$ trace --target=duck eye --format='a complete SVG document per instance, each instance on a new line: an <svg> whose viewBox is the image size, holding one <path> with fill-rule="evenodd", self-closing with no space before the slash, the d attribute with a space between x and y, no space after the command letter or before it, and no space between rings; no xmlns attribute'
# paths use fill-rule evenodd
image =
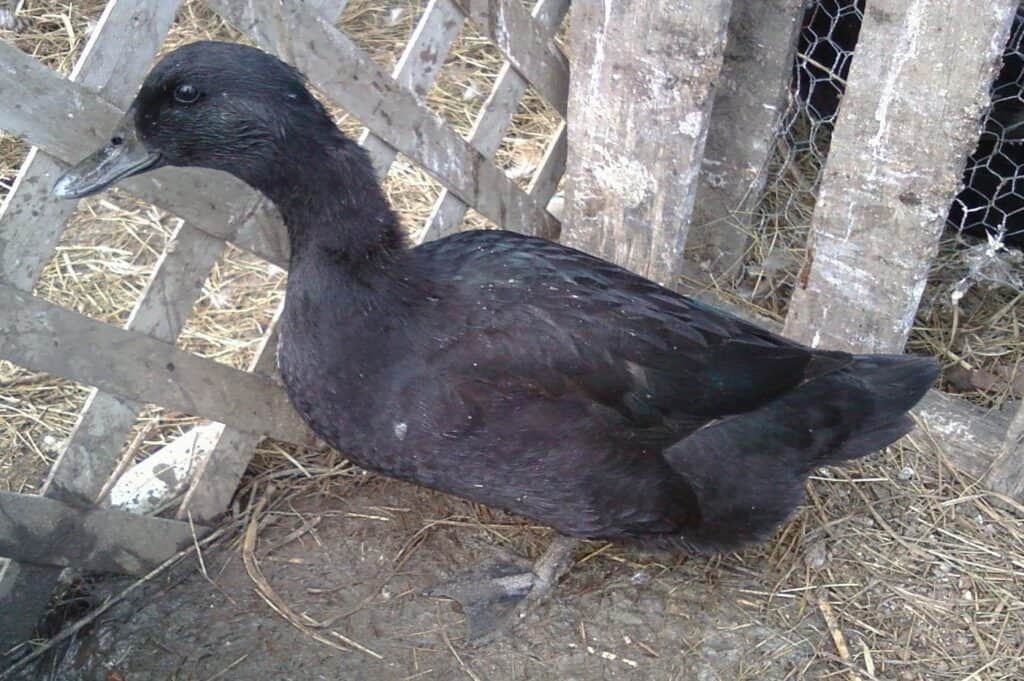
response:
<svg viewBox="0 0 1024 681"><path fill-rule="evenodd" d="M186 83L182 83L177 86L174 91L174 99L178 102L184 104L191 104L196 102L199 97L199 90L193 85Z"/></svg>

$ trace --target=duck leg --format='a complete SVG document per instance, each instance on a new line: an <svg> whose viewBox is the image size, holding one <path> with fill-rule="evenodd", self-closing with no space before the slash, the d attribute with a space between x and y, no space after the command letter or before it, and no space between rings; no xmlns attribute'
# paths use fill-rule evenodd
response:
<svg viewBox="0 0 1024 681"><path fill-rule="evenodd" d="M526 560L514 558L488 561L450 580L427 589L424 595L447 597L459 603L467 619L468 643L478 645L488 642L512 627L534 607L548 596L559 579L571 565L573 551L579 541L562 535L557 535L543 554L531 566Z"/></svg>

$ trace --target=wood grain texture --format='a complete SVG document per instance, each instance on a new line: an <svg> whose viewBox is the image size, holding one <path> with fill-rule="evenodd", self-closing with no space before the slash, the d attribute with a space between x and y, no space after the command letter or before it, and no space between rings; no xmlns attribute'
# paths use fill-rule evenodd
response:
<svg viewBox="0 0 1024 681"><path fill-rule="evenodd" d="M0 357L32 370L42 371L92 386L116 396L139 402L153 403L190 414L201 415L251 433L269 436L301 444L312 440L311 433L291 407L281 387L268 379L208 360L177 349L173 344L104 324L47 302L11 287L0 285L0 318L7 320L0 330ZM92 349L89 353L77 351L84 347Z"/></svg>
<svg viewBox="0 0 1024 681"><path fill-rule="evenodd" d="M698 0L676 3L642 0L631 3L585 0L573 4L569 39L574 48L569 112L568 185L563 240L570 245L608 259L663 285L674 285L682 271L683 251L697 187L714 90L721 69L730 7L730 0Z"/></svg>
<svg viewBox="0 0 1024 681"><path fill-rule="evenodd" d="M877 0L868 3L831 147L812 224L807 261L791 300L785 331L791 337L812 346L868 352L900 352L911 329L949 207L958 188L965 159L977 142L980 121L1018 3L1014 0L985 0L969 4L957 0Z"/></svg>
<svg viewBox="0 0 1024 681"><path fill-rule="evenodd" d="M210 531L208 527L170 520L140 516L117 510L84 509L39 496L0 491L0 553L34 566L75 567L90 571L126 574L144 574L193 542L193 528L197 537L202 538Z"/></svg>
<svg viewBox="0 0 1024 681"><path fill-rule="evenodd" d="M722 285L727 285L738 274L752 225L750 217L763 189L775 134L788 100L795 46L804 4L801 0L763 0L759 2L736 2L730 19L724 61L714 102L687 245L687 257L699 263L707 274Z"/></svg>
<svg viewBox="0 0 1024 681"><path fill-rule="evenodd" d="M546 29L537 23L518 0L455 0L478 29L492 40L514 69L533 86L540 96L562 116L566 117L570 83L568 61L553 43Z"/></svg>
<svg viewBox="0 0 1024 681"><path fill-rule="evenodd" d="M498 148L527 89L528 83L510 64L504 64L488 98L479 112L470 135L470 144L485 157L492 158ZM455 232L469 207L449 190L444 190L435 203L427 220L423 236L424 242ZM537 0L532 13L543 38L550 40L557 31L568 9L569 0ZM545 206L550 194L545 197L541 191L535 197ZM564 166L564 162L555 183L559 179ZM548 236L557 238L557 234Z"/></svg>

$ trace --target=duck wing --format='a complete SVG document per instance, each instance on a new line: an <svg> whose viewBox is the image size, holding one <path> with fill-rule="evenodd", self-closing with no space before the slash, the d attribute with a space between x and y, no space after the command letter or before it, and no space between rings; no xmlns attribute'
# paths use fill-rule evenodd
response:
<svg viewBox="0 0 1024 681"><path fill-rule="evenodd" d="M574 395L622 414L626 427L657 430L671 442L711 421L758 408L812 378L844 368L852 362L851 355L810 350L721 311L676 294L615 265L561 245L508 232L466 232L421 248L433 263L446 263L447 287L468 313L460 330L441 352L460 362L470 362L475 380L508 385L516 381L549 395Z"/></svg>

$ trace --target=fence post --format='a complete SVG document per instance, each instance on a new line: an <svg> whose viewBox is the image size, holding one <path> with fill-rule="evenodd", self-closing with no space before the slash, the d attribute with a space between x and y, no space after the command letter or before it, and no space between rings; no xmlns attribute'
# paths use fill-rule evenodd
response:
<svg viewBox="0 0 1024 681"><path fill-rule="evenodd" d="M803 0L764 0L760 2L736 3L729 25L724 61L715 98L687 246L688 258L697 262L702 272L724 285L737 275L749 239L750 217L763 188L775 130L788 101L796 39L802 13Z"/></svg>
<svg viewBox="0 0 1024 681"><path fill-rule="evenodd" d="M682 255L697 185L714 92L722 62L731 0L692 0L686 3L639 0L633 3L584 0L573 3L570 30L572 53L570 92L567 212L562 241L615 262L667 286L675 284L682 270Z"/></svg>
<svg viewBox="0 0 1024 681"><path fill-rule="evenodd" d="M910 332L950 203L956 191L965 159L978 138L980 118L1019 0L988 0L966 3L956 0L875 0L868 4L822 183L803 269L792 298L784 333L811 346L869 352L900 352Z"/></svg>

